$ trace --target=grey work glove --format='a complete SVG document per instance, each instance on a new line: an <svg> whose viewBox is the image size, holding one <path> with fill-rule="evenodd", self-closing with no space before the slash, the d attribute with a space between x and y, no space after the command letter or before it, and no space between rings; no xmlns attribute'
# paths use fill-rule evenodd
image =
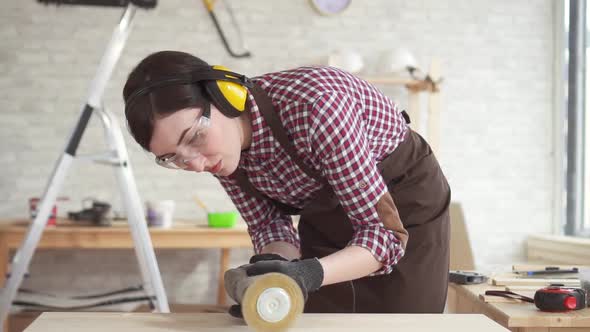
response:
<svg viewBox="0 0 590 332"><path fill-rule="evenodd" d="M248 277L274 272L282 273L290 277L297 282L303 293L305 301L307 300L308 294L320 288L323 282L324 276L323 267L317 258L288 261L273 260L261 261L245 266L246 273Z"/></svg>
<svg viewBox="0 0 590 332"><path fill-rule="evenodd" d="M229 296L239 304L231 305L228 312L232 317L242 318L241 304L240 304L243 294L252 281L248 276L245 269L252 264L262 261L289 261L278 254L257 254L250 258L249 264L245 265L226 271L224 275L224 281L226 290Z"/></svg>

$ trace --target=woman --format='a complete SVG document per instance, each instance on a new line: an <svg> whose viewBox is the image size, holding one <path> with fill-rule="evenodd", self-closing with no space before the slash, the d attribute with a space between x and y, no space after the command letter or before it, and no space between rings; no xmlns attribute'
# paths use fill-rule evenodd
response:
<svg viewBox="0 0 590 332"><path fill-rule="evenodd" d="M273 271L288 274L298 282L306 297L305 312L441 313L444 308L448 277L449 251L449 186L428 144L408 126L409 119L395 104L370 84L339 69L307 67L267 74L250 79L221 67L213 66L187 53L163 50L148 56L132 70L124 87L125 111L131 134L142 147L155 155L157 164L168 168L211 173L220 181L246 222L256 252L249 264L227 271L226 278L243 278ZM293 226L290 215L301 215L297 231ZM239 301L239 296L227 281L229 296ZM229 311L239 315L239 306Z"/></svg>

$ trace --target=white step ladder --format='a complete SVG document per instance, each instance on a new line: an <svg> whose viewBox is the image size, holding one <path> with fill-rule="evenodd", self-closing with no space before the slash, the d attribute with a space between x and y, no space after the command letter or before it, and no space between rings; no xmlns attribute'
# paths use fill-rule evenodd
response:
<svg viewBox="0 0 590 332"><path fill-rule="evenodd" d="M133 18L137 7L129 3L125 9L119 23L114 32L100 63L90 87L87 103L83 105L78 121L67 143L64 151L58 160L46 187L35 218L29 227L26 237L13 258L12 269L0 296L0 332L2 332L11 307L46 225L51 209L55 202L70 167L74 159L87 159L109 165L114 168L123 199L130 229L143 281L143 287L148 296L154 299L155 309L159 312L169 313L168 302L148 230L143 207L134 179L120 126L113 115L101 106L101 99L108 81L121 54L131 29ZM105 154L84 158L76 157L76 152L90 118L95 110L103 125L109 151Z"/></svg>

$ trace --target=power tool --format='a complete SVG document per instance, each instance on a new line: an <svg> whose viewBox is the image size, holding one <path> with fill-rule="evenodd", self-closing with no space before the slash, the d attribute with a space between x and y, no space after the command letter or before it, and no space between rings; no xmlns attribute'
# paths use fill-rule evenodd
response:
<svg viewBox="0 0 590 332"><path fill-rule="evenodd" d="M247 278L238 278L228 277L228 273L245 275L245 270L233 269L226 273L225 281L226 285L226 289L236 289L234 300L241 304L241 312L244 319L249 328L256 332L281 332L286 330L295 323L298 317L302 314L304 307L304 296L301 289L295 280L285 274L273 272Z"/></svg>

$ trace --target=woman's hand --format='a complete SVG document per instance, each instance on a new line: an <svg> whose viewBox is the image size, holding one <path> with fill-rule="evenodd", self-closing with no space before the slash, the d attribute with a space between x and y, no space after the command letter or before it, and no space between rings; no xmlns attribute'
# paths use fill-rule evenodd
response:
<svg viewBox="0 0 590 332"><path fill-rule="evenodd" d="M307 299L309 292L315 291L321 287L324 276L324 271L322 266L317 258L310 258L312 259L296 260L291 261L273 260L260 261L245 267L246 273L248 277L260 275L273 272L282 273L290 277L297 282L303 293L305 299Z"/></svg>
<svg viewBox="0 0 590 332"><path fill-rule="evenodd" d="M242 293L249 285L251 280L247 277L246 268L249 265L244 265L237 268L231 269L225 272L224 279L226 291L231 298L235 300L238 304L230 306L228 313L233 317L242 318L241 306L240 302L243 295ZM264 254L256 254L250 258L249 263L252 264L262 261L270 261L274 260L279 261L287 261L287 259L278 254L270 253L266 253Z"/></svg>
<svg viewBox="0 0 590 332"><path fill-rule="evenodd" d="M303 294L305 301L309 293L319 289L323 281L323 268L318 259L309 259L289 261L281 256L276 254L260 254L253 256L250 260L250 264L245 265L226 271L224 278L225 285L228 295L238 303L230 307L229 314L235 317L242 318L241 305L241 301L246 289L251 285L255 276L273 272L285 274L297 282Z"/></svg>

